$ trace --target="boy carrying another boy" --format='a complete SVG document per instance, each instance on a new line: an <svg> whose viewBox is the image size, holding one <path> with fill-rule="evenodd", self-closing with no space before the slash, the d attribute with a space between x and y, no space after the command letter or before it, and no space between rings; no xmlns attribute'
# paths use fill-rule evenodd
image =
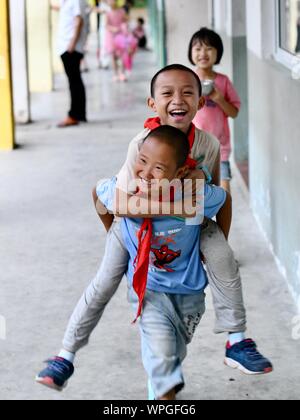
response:
<svg viewBox="0 0 300 420"><path fill-rule="evenodd" d="M155 399L174 400L176 394L185 386L182 371L182 362L186 355L186 347L191 340L205 310L205 297L204 290L208 281L200 258L200 225L195 223L187 224L185 220L171 217L159 217L148 220L147 228L143 231L146 220L139 218L123 218L119 225L121 237L130 256L127 273L128 285L128 298L140 318L139 322L142 346L142 355L143 363L149 379L149 388L153 390ZM169 126L161 126L149 133L140 150L134 169L134 175L138 185L137 197L159 195L159 182L167 180L171 184L183 178L188 168L187 161L190 149L187 136L181 131ZM210 219L218 213L218 219L224 227L227 222L226 212L231 211L231 200L222 188L208 185L202 182L202 191L197 191L202 198L204 193L204 215ZM97 193L102 203L111 211L116 189L116 177L110 183L98 188ZM163 164L163 170L158 169Z"/></svg>
<svg viewBox="0 0 300 420"><path fill-rule="evenodd" d="M129 201L134 191L128 190L128 185L133 178L136 160L143 142L150 132L161 125L173 126L188 135L190 154L188 163L192 170L184 178L197 179L203 176L202 170L204 170L208 182L212 179L214 185L219 185L220 161L219 142L212 136L195 128L192 122L197 112L203 105L200 80L194 72L188 68L180 65L172 65L160 70L153 78L151 84L151 97L148 101L149 106L158 114L158 118L147 121L144 130L130 144L127 160L117 178L117 190ZM216 314L216 333L229 332L225 361L228 365L249 374L259 374L272 372L272 364L258 352L255 343L245 337L246 325L246 316L243 300L240 274L231 249L227 241L231 217L231 212L227 212L227 220L221 228L213 221L206 220L201 233L201 251L204 256ZM76 352L88 342L90 335L100 319L107 304L114 294L128 268L129 254L119 234L120 222L113 223L113 215L105 215L102 219L108 231L106 250L102 264L95 278L83 295L73 313L64 338L62 350L57 357L47 362L47 368L38 375L37 381L45 385L61 389L74 370L73 364ZM187 216L184 214L176 214L172 205L169 216ZM144 218L152 215L144 214L134 214L134 217ZM118 209L117 213L122 216L133 216ZM109 183L99 185L99 188L109 188ZM156 170L164 171L163 165L159 165ZM94 192L94 200L98 206L97 196ZM162 212L154 216L164 216Z"/></svg>

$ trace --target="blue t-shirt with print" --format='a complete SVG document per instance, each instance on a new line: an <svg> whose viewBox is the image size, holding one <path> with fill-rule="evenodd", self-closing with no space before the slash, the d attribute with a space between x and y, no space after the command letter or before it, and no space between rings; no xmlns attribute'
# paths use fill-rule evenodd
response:
<svg viewBox="0 0 300 420"><path fill-rule="evenodd" d="M200 255L200 243L201 239L200 232L201 227L198 225L187 225L185 220L176 219L171 217L160 217L152 219L153 227L150 261L147 285L147 289L157 292L175 294L197 294L204 290L207 284L207 278L206 273L203 267ZM139 218L135 219L125 218L122 221L122 232L125 244L130 256L127 274L128 281L132 284L135 269L134 264L137 253L138 241L137 236L142 224L143 219ZM205 185L204 194L204 213L205 217L210 218L214 217L223 205L226 199L226 193L222 188L209 185ZM115 191L116 180L115 178L100 186L97 190L98 197L107 208L111 209L112 202Z"/></svg>

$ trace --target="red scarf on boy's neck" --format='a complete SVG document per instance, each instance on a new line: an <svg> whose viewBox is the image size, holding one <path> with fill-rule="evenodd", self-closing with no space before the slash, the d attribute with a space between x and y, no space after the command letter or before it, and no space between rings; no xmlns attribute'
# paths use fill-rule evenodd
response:
<svg viewBox="0 0 300 420"><path fill-rule="evenodd" d="M145 296L149 267L151 247L152 232L153 230L151 219L144 219L143 223L138 234L138 244L137 255L135 261L135 270L133 278L133 287L139 299L139 304L137 314L134 324L140 316L142 311L143 301ZM146 120L144 127L150 129L151 131L162 125L159 117ZM190 150L192 150L195 138L195 125L191 123L191 128L188 135ZM189 157L185 163L192 169L196 169L196 161Z"/></svg>

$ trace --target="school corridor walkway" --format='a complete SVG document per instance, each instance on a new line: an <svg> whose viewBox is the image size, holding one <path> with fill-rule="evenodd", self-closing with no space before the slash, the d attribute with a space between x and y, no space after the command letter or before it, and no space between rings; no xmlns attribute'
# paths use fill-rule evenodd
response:
<svg viewBox="0 0 300 420"><path fill-rule="evenodd" d="M64 330L72 310L83 290L95 274L104 250L105 234L94 211L91 192L98 179L110 177L117 172L125 158L128 143L142 127L144 119L150 115L146 105L150 80L156 68L152 54L146 51L137 55L136 68L129 84L112 84L110 71L98 70L90 57L90 71L84 75L88 92L89 123L78 127L60 130L55 125L64 116L68 106L68 95L65 77L61 74L56 81L56 90L50 94L33 96L32 111L34 124L17 127L18 150L0 154L0 313L2 324L6 321L6 339L0 338L0 399L66 400L93 399L130 400L146 398L146 377L141 363L138 327L131 325L133 315L126 299L126 284L125 280L108 307L102 321L94 333L89 345L77 355L75 374L66 390L60 394L36 384L33 379L42 367L42 361L59 351ZM274 373L263 377L249 377L223 366L225 336L213 335L214 316L209 289L207 312L190 347L188 357L184 365L186 386L179 398L190 400L241 399L299 399L300 340L294 303L249 207L247 192L236 171L233 183L234 219L231 242L241 267L249 326L248 334L258 342L259 349L271 359L275 368Z"/></svg>

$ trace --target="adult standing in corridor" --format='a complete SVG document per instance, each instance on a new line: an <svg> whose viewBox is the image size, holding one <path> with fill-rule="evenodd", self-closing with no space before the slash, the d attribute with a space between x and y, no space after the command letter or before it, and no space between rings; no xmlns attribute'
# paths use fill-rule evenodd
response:
<svg viewBox="0 0 300 420"><path fill-rule="evenodd" d="M88 32L88 5L86 0L61 0L60 9L60 16L58 38L58 52L61 57L64 66L65 72L68 78L71 98L71 107L67 117L63 121L58 124L60 128L77 125L81 122L86 122L86 96L85 87L81 76L80 67L80 63L84 56L84 48Z"/></svg>

